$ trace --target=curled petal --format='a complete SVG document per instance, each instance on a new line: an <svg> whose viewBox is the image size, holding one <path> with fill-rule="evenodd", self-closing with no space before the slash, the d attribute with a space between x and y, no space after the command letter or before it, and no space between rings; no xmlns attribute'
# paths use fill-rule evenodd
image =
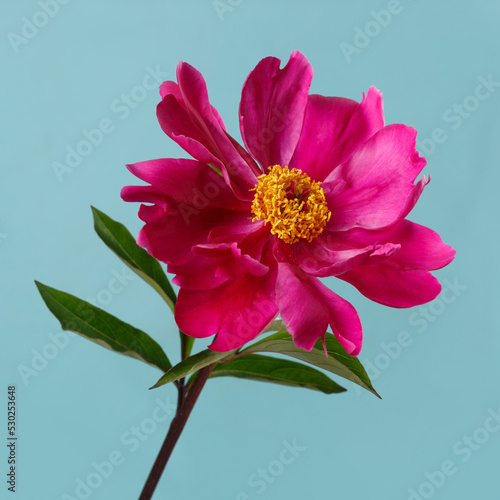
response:
<svg viewBox="0 0 500 500"><path fill-rule="evenodd" d="M251 206L247 202L243 202L236 198L223 178L207 165L195 160L166 158L146 161L127 165L128 170L138 178L152 185L152 188L146 186L136 187L125 187L122 194L127 193L131 190L137 192L144 188L162 193L169 202L175 204L184 203L198 209L202 209L209 205L224 208L249 211ZM129 202L138 200L125 200Z"/></svg>
<svg viewBox="0 0 500 500"><path fill-rule="evenodd" d="M400 245L400 251L387 261L369 263L350 270L338 277L352 284L363 294L372 300L393 307L410 307L431 301L440 293L441 286L436 278L430 274L430 270L438 269L448 264L454 259L455 251L451 247L443 243L438 234L428 228L403 219L399 224L384 231L370 232L358 229L353 237L364 243L375 240L380 241L391 241Z"/></svg>
<svg viewBox="0 0 500 500"><path fill-rule="evenodd" d="M140 202L156 204L159 208L166 209L167 203L165 195L159 190L152 186L125 186L121 192L122 200L129 202Z"/></svg>
<svg viewBox="0 0 500 500"><path fill-rule="evenodd" d="M210 163L221 170L227 183L238 197L243 200L251 200L252 194L248 191L257 183L256 176L260 174L260 170L248 153L226 132L224 124L220 116L210 103L205 82L200 72L188 64L180 62L177 68L178 85L173 82L165 82L160 89L162 100L156 109L159 122L164 132L195 158L205 163Z"/></svg>
<svg viewBox="0 0 500 500"><path fill-rule="evenodd" d="M293 246L293 254L298 264L305 273L318 277L338 276L349 270L365 263L379 262L391 257L400 250L401 245L389 243L382 244L376 243L364 245L356 241L349 241L345 236L350 232L331 233L325 232L312 242L299 242Z"/></svg>
<svg viewBox="0 0 500 500"><path fill-rule="evenodd" d="M407 220L402 220L401 222L382 231L366 231L359 228L349 232L349 239L356 242L361 245L371 244L375 243L380 244L391 242L400 246L400 250L395 256L393 260L399 263L401 267L407 270L436 270L441 268L450 263L454 258L456 251L448 245L444 243L438 233L427 227Z"/></svg>

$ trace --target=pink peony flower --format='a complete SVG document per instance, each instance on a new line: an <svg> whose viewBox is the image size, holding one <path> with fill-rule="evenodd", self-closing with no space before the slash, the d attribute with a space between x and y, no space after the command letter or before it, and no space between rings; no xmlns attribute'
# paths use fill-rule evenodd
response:
<svg viewBox="0 0 500 500"><path fill-rule="evenodd" d="M228 134L221 118L209 101L205 81L196 69L182 61L177 68L177 82L163 82L157 113L162 130L195 159L159 159L128 165L129 171L150 185L123 187L122 196L125 201L142 202L138 216L145 222L137 241L154 257L168 264L168 271L177 275L173 280L180 288L175 315L177 324L185 334L198 338L217 335L210 348L222 352L235 349L259 335L279 314L298 347L310 351L317 340L324 337L328 324L348 354L358 355L362 344L362 326L355 308L324 285L319 278L333 275L352 284L369 299L393 307L410 307L433 300L442 288L430 271L446 266L456 254L434 231L406 219L427 183L425 176L415 182L426 162L415 149L416 130L403 124L384 125L382 93L372 86L359 103L349 99L308 94L313 71L305 56L296 51L282 70L279 59L268 57L259 62L244 84L239 111L240 127L246 150Z"/></svg>

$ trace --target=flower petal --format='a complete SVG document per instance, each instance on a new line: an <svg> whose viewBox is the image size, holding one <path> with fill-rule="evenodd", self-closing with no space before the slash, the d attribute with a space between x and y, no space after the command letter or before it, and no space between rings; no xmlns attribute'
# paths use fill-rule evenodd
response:
<svg viewBox="0 0 500 500"><path fill-rule="evenodd" d="M284 166L289 164L299 138L302 127L308 92L312 78L312 68L305 56L295 50L284 68L280 69L280 60L273 57L268 57L260 61L246 79L243 89L239 112L240 116L240 129L245 144L249 152L258 160L264 171L270 166L277 164Z"/></svg>
<svg viewBox="0 0 500 500"><path fill-rule="evenodd" d="M234 241L232 244L222 244L196 245L192 250L195 258L184 264L169 264L167 271L176 275L172 282L181 287L191 289L214 289L226 281L238 279L248 273L258 276L264 276L270 268L242 251Z"/></svg>
<svg viewBox="0 0 500 500"><path fill-rule="evenodd" d="M196 256L187 262L180 264L170 264L166 267L168 272L177 275L171 280L174 284L182 288L189 289L210 289L215 288L228 281L228 276L215 276L213 259L203 256Z"/></svg>
<svg viewBox="0 0 500 500"><path fill-rule="evenodd" d="M354 356L360 352L362 343L362 327L357 312L351 304L327 288L319 279L307 276L298 266L293 263L281 244L281 250L277 249L276 254L278 262L278 275L276 285L276 298L281 316L296 345L301 348L310 351L318 339L324 337L329 323L335 336L348 353Z"/></svg>
<svg viewBox="0 0 500 500"><path fill-rule="evenodd" d="M381 231L366 231L359 228L349 232L349 239L356 242L361 245L365 245L375 243L382 244L390 242L400 245L401 249L394 258L404 269L423 270L434 270L442 268L452 261L456 252L453 248L443 242L439 234L429 228L410 221L405 219L393 226Z"/></svg>
<svg viewBox="0 0 500 500"><path fill-rule="evenodd" d="M219 226L245 224L249 218L250 204L237 199L220 175L216 173L207 165L193 160L171 159L161 159L129 165L129 170L140 178L153 184L152 186L128 186L122 189L122 196L125 201L141 201L147 203L154 203L156 208L142 205L139 216L146 222L138 237L138 244L146 248L151 255L166 263L183 263L193 258L192 246L208 243L208 237L212 229Z"/></svg>
<svg viewBox="0 0 500 500"><path fill-rule="evenodd" d="M137 202L152 203L165 210L167 206L166 197L162 192L153 186L126 186L122 188L121 195L124 200L130 202Z"/></svg>
<svg viewBox="0 0 500 500"><path fill-rule="evenodd" d="M354 285L362 294L375 301L391 307L410 307L431 301L439 294L441 287L437 279L427 271L438 269L448 264L454 259L455 251L451 247L443 243L438 234L426 227L405 220L385 231L373 232L357 230L356 239L364 243L377 239L377 241L390 241L400 244L401 250L391 258L382 262L375 262L352 269L338 277Z"/></svg>
<svg viewBox="0 0 500 500"><path fill-rule="evenodd" d="M205 163L210 163L221 170L227 183L238 197L243 200L249 200L254 196L248 191L257 183L256 176L261 173L255 162L241 146L226 132L224 124L220 116L210 103L205 82L201 73L187 63L180 62L177 68L177 74L178 86L173 82L165 82L161 88L162 99L157 108L157 114L159 122L164 132L195 158Z"/></svg>
<svg viewBox="0 0 500 500"><path fill-rule="evenodd" d="M322 184L332 216L325 229L332 231L345 230L355 227L362 227L366 229L379 229L392 225L405 217L414 206L427 182L424 176L415 186L414 181L427 162L415 151L416 131L412 128L404 125L394 124L383 128L350 156L348 160L333 170Z"/></svg>
<svg viewBox="0 0 500 500"><path fill-rule="evenodd" d="M160 87L160 93L162 100L166 95L172 94L181 105L182 107L186 108L186 105L181 93L180 89L177 83L170 81L165 81ZM215 107L211 106L211 112L223 130L227 130L226 129L225 125L220 115Z"/></svg>
<svg viewBox="0 0 500 500"><path fill-rule="evenodd" d="M335 167L347 160L351 154L384 126L382 93L374 87L370 87L366 95L364 93L361 103L348 99L337 97L326 97L318 95L310 95L307 102L303 127L297 146L290 164L290 168L297 168L308 174L313 180L323 181Z"/></svg>
<svg viewBox="0 0 500 500"><path fill-rule="evenodd" d="M325 232L311 242L300 242L293 245L293 254L298 264L304 272L312 276L321 277L336 276L365 263L379 262L392 256L401 249L401 245L389 243L384 244L374 243L364 245L354 241L350 241L347 237L348 231L335 233Z"/></svg>
<svg viewBox="0 0 500 500"><path fill-rule="evenodd" d="M278 310L275 299L275 289L276 275L275 266L265 276L258 276L248 273L239 279L229 281L216 288L209 290L190 290L182 288L179 293L175 313L175 318L178 326L186 334L196 338L202 338L217 334L216 340L208 347L214 351L223 352L238 348L257 337L276 317ZM263 264L273 264L268 260Z"/></svg>
<svg viewBox="0 0 500 500"><path fill-rule="evenodd" d="M133 164L127 165L127 169L138 178L152 185L157 191L161 191L171 203L185 203L198 209L202 209L210 203L213 206L224 208L250 211L250 204L236 198L222 176L218 174L206 164L194 160L165 158L140 162Z"/></svg>
<svg viewBox="0 0 500 500"><path fill-rule="evenodd" d="M386 263L362 266L338 276L341 279L352 284L364 295L374 301L384 305L399 308L406 308L426 303L437 297L441 290L439 282L430 272L421 270L412 270L404 271L391 260Z"/></svg>
<svg viewBox="0 0 500 500"><path fill-rule="evenodd" d="M217 268L214 275L220 275L227 276L231 279L238 278L247 272L257 276L262 276L269 271L269 267L263 264L249 255L243 252L236 242L230 244L226 243L203 245L198 245L192 249L195 255L214 258L217 262Z"/></svg>
<svg viewBox="0 0 500 500"><path fill-rule="evenodd" d="M218 243L235 241L239 241L252 233L260 230L264 227L265 223L264 221L260 220L253 222L250 217L246 219L239 221L235 224L215 227L210 233L209 240L212 243ZM268 228L266 232L269 232Z"/></svg>

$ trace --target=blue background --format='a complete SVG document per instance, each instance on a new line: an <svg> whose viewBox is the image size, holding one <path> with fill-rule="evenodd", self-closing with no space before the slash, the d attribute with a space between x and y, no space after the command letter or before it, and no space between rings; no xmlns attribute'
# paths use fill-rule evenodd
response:
<svg viewBox="0 0 500 500"><path fill-rule="evenodd" d="M303 52L314 66L312 92L357 99L373 84L384 92L386 122L414 125L432 180L409 218L434 229L458 251L454 263L435 273L447 289L435 303L409 310L394 310L370 302L348 285L331 278L325 282L357 307L364 325L365 339L361 357L382 400L347 383L348 393L327 396L317 392L227 378L208 382L153 498L226 500L328 498L393 500L496 498L500 489L498 469L500 434L491 414L499 414L500 347L498 293L498 157L500 101L500 84L478 90L484 101L473 98L481 78L500 83L499 40L500 4L496 1L366 1L339 2L235 1L71 1L45 19L36 1L4 2L0 26L2 125L0 246L2 359L3 407L8 383L18 386L18 499L77 499L78 478L92 482L91 499L137 499L172 417L157 425L153 417L164 416L157 400L176 402L173 386L147 391L161 374L153 368L103 349L81 337L65 335L36 292L34 279L91 301L152 335L175 362L179 348L175 325L168 309L151 288L129 272L93 233L90 204L122 222L136 235L141 226L135 205L124 203L118 195L122 186L137 183L123 165L152 158L185 156L162 132L156 120L157 90L138 90L151 67L174 79L177 61L188 61L204 74L211 98L233 136L239 137L237 111L243 79L261 58L272 54L285 62L295 48ZM67 145L73 148L106 117L113 128L79 165L57 178L53 162L65 163ZM123 462L99 479L92 464L109 460L110 454ZM24 19L43 25L21 41ZM143 441L130 439L134 426L147 430ZM293 460L281 450L295 442L299 448ZM270 470L270 481L258 483L259 469ZM1 477L7 472L6 451L0 453ZM133 93L138 101L124 106L121 95ZM1 411L1 435L5 434L5 410ZM116 281L109 283L116 274L123 278L120 292ZM391 8L391 19L377 12ZM466 106L461 117L454 105ZM434 474L444 466L449 475Z"/></svg>

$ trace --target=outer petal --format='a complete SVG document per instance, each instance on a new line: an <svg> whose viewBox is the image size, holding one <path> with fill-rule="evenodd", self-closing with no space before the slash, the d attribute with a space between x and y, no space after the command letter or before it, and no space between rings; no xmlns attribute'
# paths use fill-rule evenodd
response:
<svg viewBox="0 0 500 500"><path fill-rule="evenodd" d="M184 108L186 108L186 104L183 98L179 87L177 83L170 81L165 81L160 87L160 93L162 100L166 95L172 94L181 105ZM214 117L219 123L219 124L223 130L226 130L225 125L223 121L215 107L211 106L211 112Z"/></svg>
<svg viewBox="0 0 500 500"><path fill-rule="evenodd" d="M440 293L441 287L437 279L427 271L440 268L448 264L454 258L455 252L450 246L444 244L438 234L426 227L405 220L384 232L370 232L357 230L356 240L366 242L375 239L383 241L392 241L401 245L400 251L391 258L386 261L359 266L338 277L354 285L362 294L375 301L393 307L410 307L431 301Z"/></svg>
<svg viewBox="0 0 500 500"><path fill-rule="evenodd" d="M363 264L379 262L391 257L400 250L401 245L390 243L372 243L364 245L346 238L348 232L330 233L324 232L321 236L310 242L300 242L293 245L293 254L298 264L304 272L312 276L321 277L336 276L342 274L351 269Z"/></svg>
<svg viewBox="0 0 500 500"><path fill-rule="evenodd" d="M217 334L216 340L209 346L213 351L224 352L237 348L252 340L257 336L271 323L278 313L275 297L276 268L275 264L266 275L260 277L249 273L239 279L226 282L213 290L189 290L182 288L179 293L175 314L176 321L180 329L186 334L196 338L202 338ZM273 261L265 258L264 263L271 266Z"/></svg>
<svg viewBox="0 0 500 500"><path fill-rule="evenodd" d="M427 271L419 270L412 270L404 271L392 261L378 265L368 266L361 266L337 277L352 284L364 295L374 301L388 306L400 308L411 307L429 302L438 296L441 290L441 286L436 278Z"/></svg>
<svg viewBox="0 0 500 500"><path fill-rule="evenodd" d="M160 209L166 210L167 204L165 195L158 189L153 186L126 186L122 188L121 195L125 201L134 202L152 203ZM149 216L150 218L153 214L151 212Z"/></svg>
<svg viewBox="0 0 500 500"><path fill-rule="evenodd" d="M305 113L303 128L297 146L290 164L290 168L297 168L305 172L313 179L317 181L323 181L336 166L346 161L351 154L384 126L382 93L374 87L370 87L367 94L363 94L361 103L349 99L316 95L309 96Z"/></svg>
<svg viewBox="0 0 500 500"><path fill-rule="evenodd" d="M250 211L250 204L235 197L231 190L221 175L212 170L209 166L198 161L186 159L156 159L127 165L128 170L138 178L150 184L157 190L163 193L171 203L186 203L198 209L202 209L209 205L231 209Z"/></svg>
<svg viewBox="0 0 500 500"><path fill-rule="evenodd" d="M362 327L357 313L352 305L330 290L316 278L310 278L296 265L291 260L282 247L277 251L278 267L278 274L276 286L276 296L281 316L296 345L304 350L311 350L317 340L324 336L329 323L334 334L348 353L354 356L360 352L362 341Z"/></svg>
<svg viewBox="0 0 500 500"><path fill-rule="evenodd" d="M360 245L364 245L376 243L381 244L390 242L400 245L401 249L394 258L405 270L434 270L442 268L452 261L456 253L454 249L448 245L444 243L438 233L429 228L410 221L405 219L390 228L380 231L367 231L360 229L356 229L348 233L349 242L356 242Z"/></svg>
<svg viewBox="0 0 500 500"><path fill-rule="evenodd" d="M270 166L277 164L288 165L292 156L299 138L302 127L308 92L312 78L312 67L304 56L300 52L294 51L284 69L280 69L280 60L273 57L268 57L260 61L252 72L248 76L243 88L240 106L240 125L241 133L248 151L258 160L264 171Z"/></svg>
<svg viewBox="0 0 500 500"><path fill-rule="evenodd" d="M122 191L122 198L126 201L139 201L156 204L152 206L142 205L139 215L147 223L140 232L138 238L138 243L157 259L167 263L181 263L193 259L192 246L207 243L210 231L217 226L247 224L247 220L250 215L250 205L237 199L221 177L206 165L192 160L163 159L139 163L128 166L129 170L140 178L153 184L153 186L125 187Z"/></svg>
<svg viewBox="0 0 500 500"><path fill-rule="evenodd" d="M379 229L392 225L405 217L414 206L426 183L425 176L414 186L414 181L427 162L415 151L416 131L412 128L404 125L396 124L385 127L354 152L345 163L334 169L322 184L332 216L325 229L332 231L345 230L355 227L361 227L367 229Z"/></svg>
<svg viewBox="0 0 500 500"><path fill-rule="evenodd" d="M180 62L177 71L178 86L173 82L165 82L161 88L162 100L158 106L157 113L160 124L164 132L195 158L203 162L212 164L222 171L227 183L238 197L243 200L249 200L254 196L249 191L257 182L256 177L260 172L258 167L250 156L226 131L222 120L217 112L210 104L206 85L201 73L188 64Z"/></svg>

